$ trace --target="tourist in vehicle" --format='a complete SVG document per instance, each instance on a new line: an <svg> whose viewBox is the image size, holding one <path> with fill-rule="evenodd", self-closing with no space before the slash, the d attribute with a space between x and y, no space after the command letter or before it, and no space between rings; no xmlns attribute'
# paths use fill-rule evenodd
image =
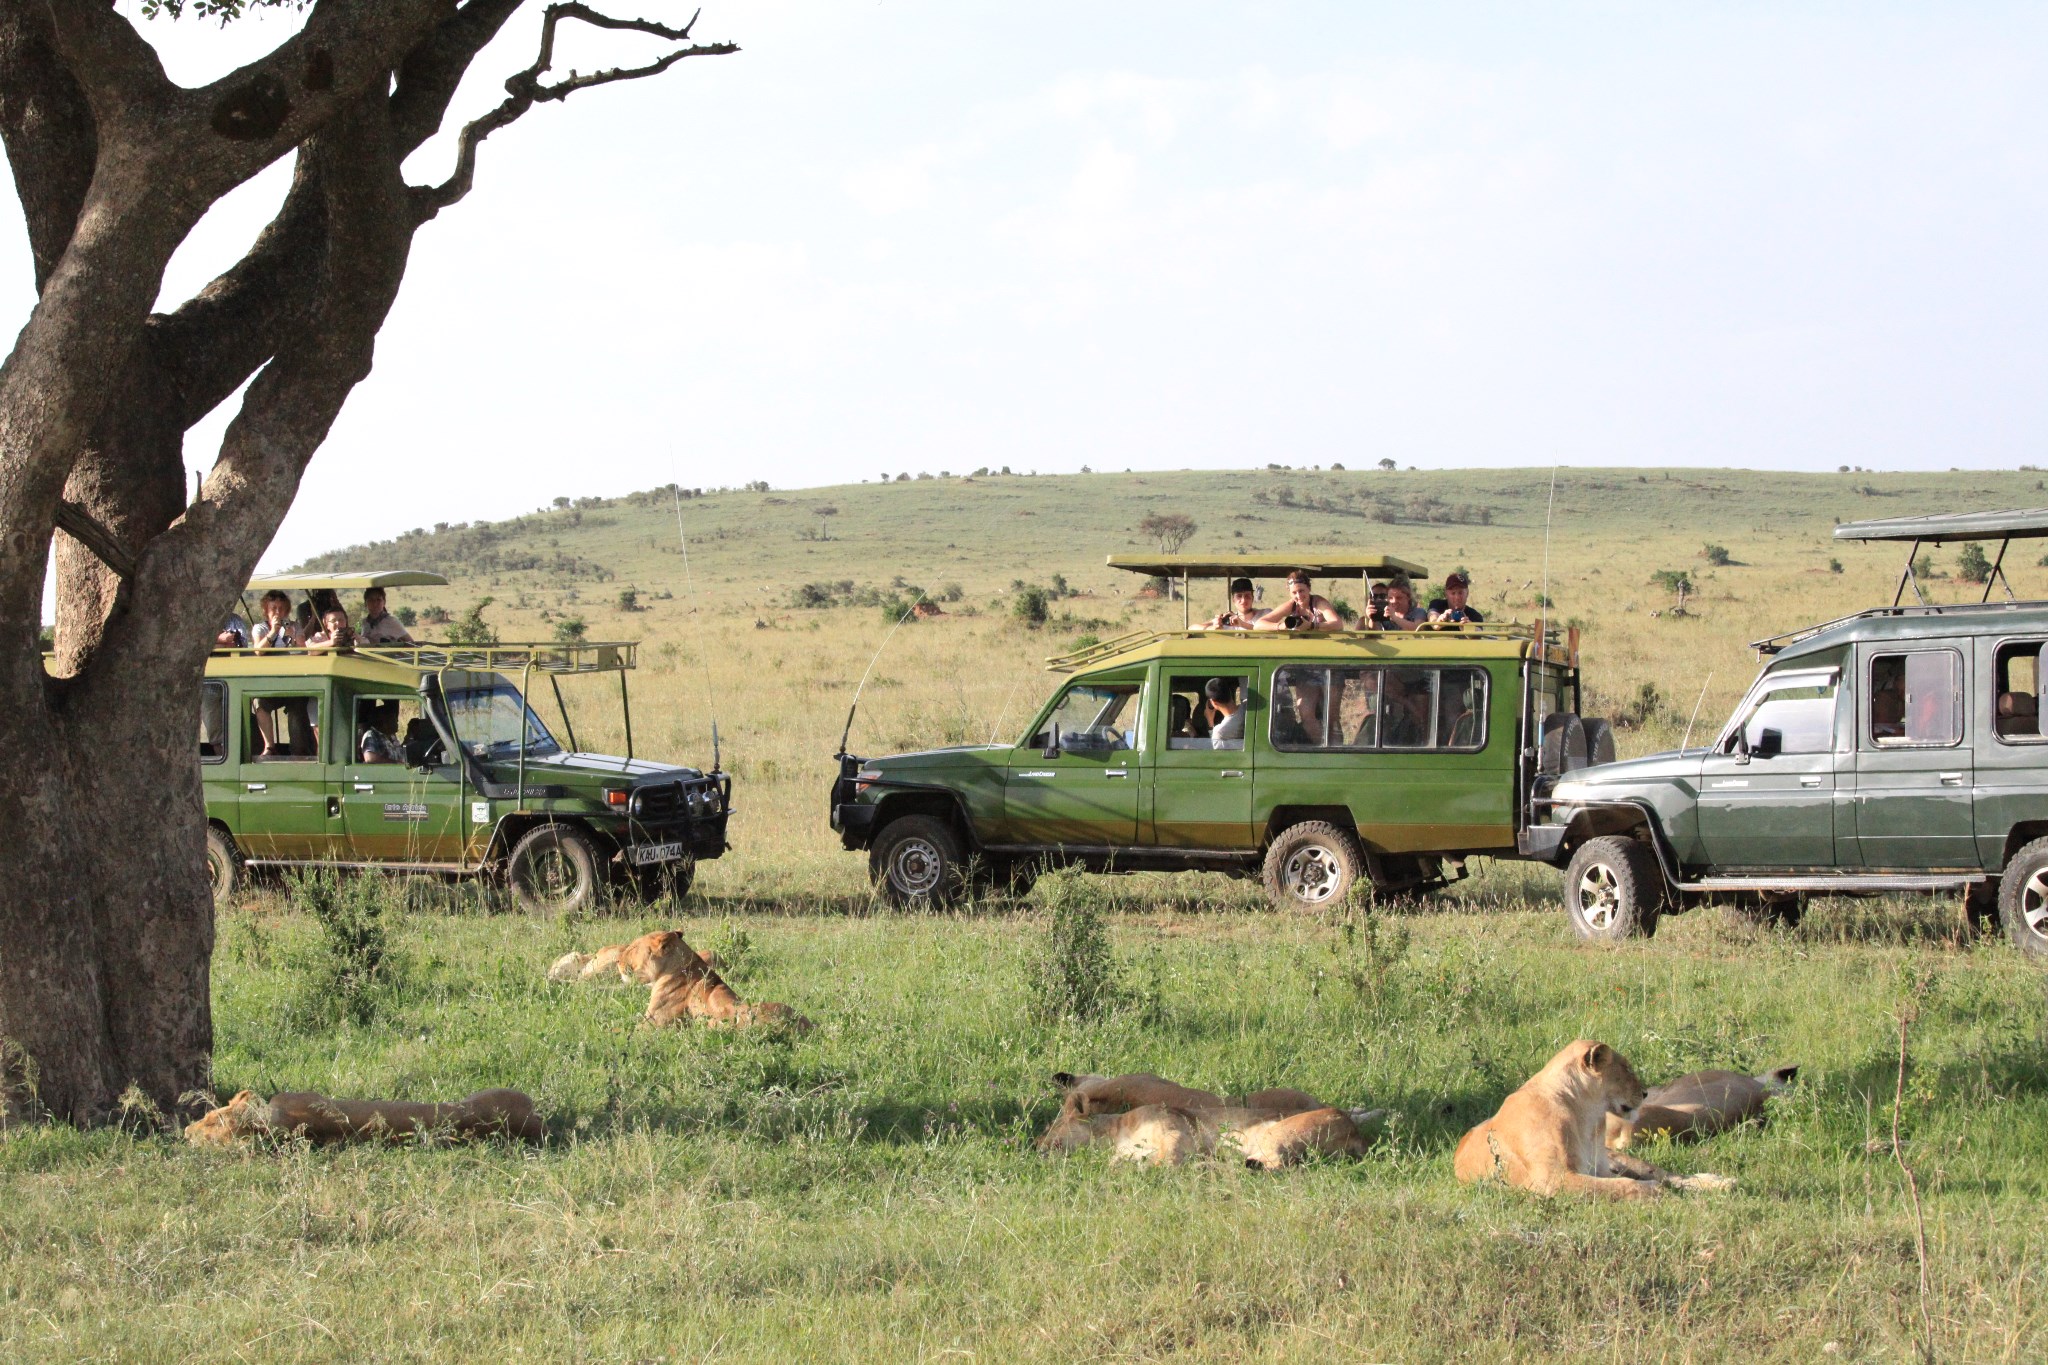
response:
<svg viewBox="0 0 2048 1365"><path fill-rule="evenodd" d="M1277 712L1274 720L1272 738L1275 744L1288 747L1323 747L1326 736L1326 700L1324 688L1314 673L1291 676L1286 685L1287 704Z"/></svg>
<svg viewBox="0 0 2048 1365"><path fill-rule="evenodd" d="M1426 675L1414 675L1413 670L1385 669L1380 740L1382 747L1403 748L1420 748L1429 745L1431 697Z"/></svg>
<svg viewBox="0 0 2048 1365"><path fill-rule="evenodd" d="M1283 630L1306 631L1343 629L1343 621L1327 598L1313 592L1311 578L1306 570L1296 569L1287 576L1289 599L1260 617L1254 628L1265 630Z"/></svg>
<svg viewBox="0 0 2048 1365"><path fill-rule="evenodd" d="M1358 619L1356 628L1360 630L1381 630L1395 628L1388 624L1387 606L1388 592L1385 583L1375 583L1370 586L1366 604Z"/></svg>
<svg viewBox="0 0 2048 1365"><path fill-rule="evenodd" d="M1252 629L1256 627L1262 615L1256 604L1257 592L1250 578L1239 577L1232 580L1229 586L1230 606L1203 624L1201 628L1210 630L1229 629Z"/></svg>
<svg viewBox="0 0 2048 1365"><path fill-rule="evenodd" d="M360 704L363 725L357 745L361 762L368 764L395 764L402 761L403 749L397 737L398 705L397 699L385 699L380 701L367 701Z"/></svg>
<svg viewBox="0 0 2048 1365"><path fill-rule="evenodd" d="M1445 579L1445 596L1430 603L1428 620L1432 622L1458 624L1480 624L1485 619L1479 611L1469 605L1469 577L1461 571L1451 574Z"/></svg>
<svg viewBox="0 0 2048 1365"><path fill-rule="evenodd" d="M356 638L345 611L337 605L326 612L322 620L322 629L306 640L305 647L310 651L323 651L346 652L354 648Z"/></svg>
<svg viewBox="0 0 2048 1365"><path fill-rule="evenodd" d="M1236 678L1218 677L1209 679L1204 690L1207 711L1214 720L1210 730L1211 748L1236 750L1244 747L1245 716Z"/></svg>
<svg viewBox="0 0 2048 1365"><path fill-rule="evenodd" d="M1387 612L1390 629L1411 629L1427 620L1427 613L1416 606L1412 582L1404 576L1397 576L1388 584L1388 601Z"/></svg>
<svg viewBox="0 0 2048 1365"><path fill-rule="evenodd" d="M365 590L363 596L363 613L357 636L361 644L411 644L415 642L402 624L386 610L386 591L382 588L373 586Z"/></svg>
<svg viewBox="0 0 2048 1365"><path fill-rule="evenodd" d="M296 622L292 618L292 605L288 594L280 590L273 589L264 593L259 604L264 617L251 632L252 647L258 651L279 648L296 648L302 645L303 637Z"/></svg>
<svg viewBox="0 0 2048 1365"><path fill-rule="evenodd" d="M230 612L215 637L215 647L223 649L247 649L250 645L249 625L238 613Z"/></svg>

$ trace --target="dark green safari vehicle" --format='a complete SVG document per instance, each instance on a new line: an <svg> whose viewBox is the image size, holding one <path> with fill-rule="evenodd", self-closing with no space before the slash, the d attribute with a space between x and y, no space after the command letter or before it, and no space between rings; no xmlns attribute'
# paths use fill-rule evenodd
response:
<svg viewBox="0 0 2048 1365"><path fill-rule="evenodd" d="M977 888L1022 889L1046 865L1080 866L1094 871L1201 870L1262 879L1275 903L1307 908L1341 901L1361 879L1382 891L1434 888L1460 877L1468 855L1517 856L1537 774L1584 765L1589 737L1578 717L1578 671L1569 650L1525 627L1465 626L1409 631L1177 631L1133 634L1048 663L1068 675L1012 744L949 748L865 759L843 753L830 800L832 825L848 850L867 850L874 883L892 903L944 905ZM1111 560L1113 566L1180 578L1276 575L1297 564L1320 578L1426 577L1423 567L1391 558L1310 556L1288 561ZM1234 697L1242 716L1202 728L1204 700ZM1611 756L1611 739L1595 724L1592 746Z"/></svg>
<svg viewBox="0 0 2048 1365"><path fill-rule="evenodd" d="M2048 955L2048 699L2042 652L2048 644L2048 602L1988 601L2002 577L2003 546L1977 605L1902 604L1920 545L1965 540L1986 542L2048 535L2048 511L1901 518L1839 526L1838 539L1911 541L1895 604L1755 643L1768 663L1711 745L1586 768L1542 787L1546 821L1532 836L1532 851L1565 869L1567 910L1580 938L1603 942L1653 933L1661 915L1718 899L1770 918L1795 919L1810 894L1950 893L1974 922L1997 916L2012 942L2030 954Z"/></svg>
<svg viewBox="0 0 2048 1365"><path fill-rule="evenodd" d="M565 675L616 674L623 708L634 643L359 645L348 651L219 649L210 657L203 684L199 748L208 814L208 854L217 900L225 901L252 867L334 866L498 878L530 910L546 912L590 906L610 887L646 896L687 891L697 861L722 855L730 804L730 776L632 758L630 710L626 710L626 757L579 751L560 686ZM251 593L286 583L315 599L340 590L444 582L433 574L394 572L258 581ZM527 702L537 684L551 692L562 724L559 740Z"/></svg>

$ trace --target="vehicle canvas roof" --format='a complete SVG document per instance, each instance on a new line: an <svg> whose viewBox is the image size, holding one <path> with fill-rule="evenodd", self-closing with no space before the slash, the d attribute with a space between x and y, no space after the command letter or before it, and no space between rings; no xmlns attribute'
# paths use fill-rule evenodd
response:
<svg viewBox="0 0 2048 1365"><path fill-rule="evenodd" d="M1149 576L1202 578L1281 577L1299 568L1319 578L1391 578L1403 575L1417 579L1428 578L1428 570L1419 563L1386 555L1331 554L1326 552L1304 552L1297 555L1232 556L1224 558L1180 554L1108 555L1107 566Z"/></svg>
<svg viewBox="0 0 2048 1365"><path fill-rule="evenodd" d="M1572 662L1568 650L1554 643L1539 648L1533 627L1488 625L1387 632L1254 632L1242 630L1135 632L1086 649L1047 658L1047 667L1056 673L1093 672L1161 659L1250 662L1275 659L1293 663L1361 663L1386 661L1515 659L1537 657L1562 665Z"/></svg>
<svg viewBox="0 0 2048 1365"><path fill-rule="evenodd" d="M248 585L249 590L257 592L272 590L311 592L320 590L343 591L416 586L446 586L449 580L439 574L418 570L377 570L346 573L317 573L270 575L252 578Z"/></svg>
<svg viewBox="0 0 2048 1365"><path fill-rule="evenodd" d="M2016 510L1924 515L1876 519L1836 525L1833 535L1838 540L1873 541L1917 541L1929 544L1971 540L2034 538L2048 536L2048 509L2024 509Z"/></svg>

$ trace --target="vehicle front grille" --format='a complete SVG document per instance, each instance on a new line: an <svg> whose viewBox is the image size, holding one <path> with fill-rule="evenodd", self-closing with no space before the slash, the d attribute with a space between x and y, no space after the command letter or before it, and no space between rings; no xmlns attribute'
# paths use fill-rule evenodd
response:
<svg viewBox="0 0 2048 1365"><path fill-rule="evenodd" d="M682 786L678 782L641 787L635 790L631 804L631 812L636 819L649 823L662 823L680 818L685 813L685 800Z"/></svg>

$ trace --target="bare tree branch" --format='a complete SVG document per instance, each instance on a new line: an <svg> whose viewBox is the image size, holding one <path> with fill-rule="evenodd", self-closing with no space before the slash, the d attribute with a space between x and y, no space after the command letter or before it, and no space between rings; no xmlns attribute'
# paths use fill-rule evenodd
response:
<svg viewBox="0 0 2048 1365"><path fill-rule="evenodd" d="M440 130L449 104L474 58L521 6L525 0L468 0L461 10L438 26L434 32L407 55L399 68L392 100L392 124L394 136L402 154L409 154Z"/></svg>
<svg viewBox="0 0 2048 1365"><path fill-rule="evenodd" d="M625 19L603 14L575 0L548 5L544 15L540 47L534 64L506 80L507 98L499 106L465 126L459 140L456 165L450 177L438 186L413 188L411 196L421 222L463 198L473 187L477 150L483 140L524 115L536 103L565 100L572 92L616 82L658 75L685 58L738 52L738 44L689 42L698 15L680 29L642 19ZM566 79L544 84L540 77L552 67L557 27L562 19L574 19L604 29L642 33L688 44L644 65L581 74L572 70Z"/></svg>

